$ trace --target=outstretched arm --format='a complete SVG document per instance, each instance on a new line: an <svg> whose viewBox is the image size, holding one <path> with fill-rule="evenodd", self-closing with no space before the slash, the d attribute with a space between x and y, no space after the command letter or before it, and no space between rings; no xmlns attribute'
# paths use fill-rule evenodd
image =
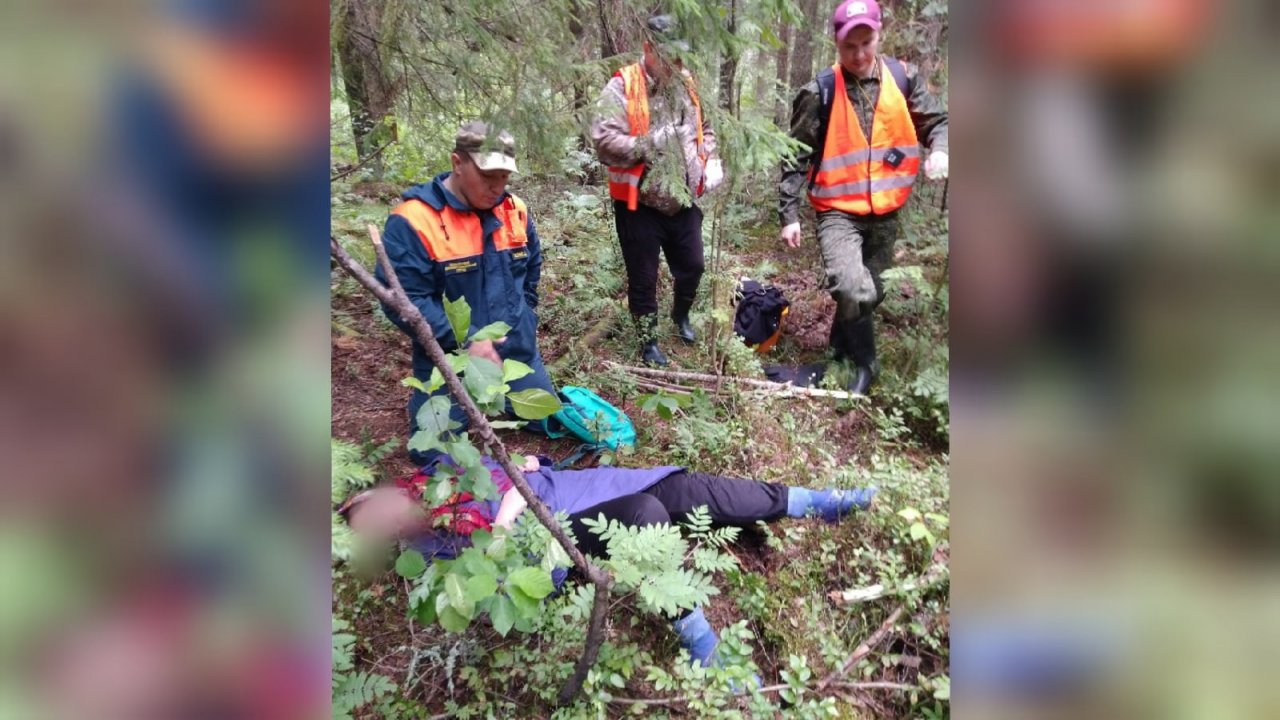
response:
<svg viewBox="0 0 1280 720"><path fill-rule="evenodd" d="M515 487L505 493L493 522L494 526L510 529L518 517L527 506L527 502Z"/></svg>

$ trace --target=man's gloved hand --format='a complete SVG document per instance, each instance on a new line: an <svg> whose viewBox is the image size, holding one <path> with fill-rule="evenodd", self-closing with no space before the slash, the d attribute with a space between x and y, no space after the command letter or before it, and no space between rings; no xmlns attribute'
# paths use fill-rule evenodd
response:
<svg viewBox="0 0 1280 720"><path fill-rule="evenodd" d="M791 248L798 248L800 244L801 233L800 230L800 223L797 221L784 226L781 231L780 236L787 246Z"/></svg>
<svg viewBox="0 0 1280 720"><path fill-rule="evenodd" d="M926 160L924 171L927 178L932 179L944 179L948 177L948 154L944 151L933 151Z"/></svg>
<svg viewBox="0 0 1280 720"><path fill-rule="evenodd" d="M722 163L719 158L712 158L707 162L704 174L704 192L710 192L722 183L724 176Z"/></svg>

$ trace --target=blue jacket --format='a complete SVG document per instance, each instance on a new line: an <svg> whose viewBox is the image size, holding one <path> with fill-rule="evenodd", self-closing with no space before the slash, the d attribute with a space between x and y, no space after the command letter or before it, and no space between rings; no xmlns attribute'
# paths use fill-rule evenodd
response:
<svg viewBox="0 0 1280 720"><path fill-rule="evenodd" d="M531 214L525 229L527 240L526 251L496 249L493 235L503 224L493 210L473 211L444 187L443 182L450 174L446 172L403 193L405 201L418 200L437 211L443 211L447 205L457 211L478 216L484 233L483 252L462 262L441 262L431 257L418 233L404 217L392 213L385 226L383 240L390 260L408 296L427 320L445 352L455 351L459 344L445 315L443 300L465 298L471 309L471 333L492 322L503 321L512 327L505 342L495 346L500 356L542 367L536 340L538 286L542 262L541 246ZM430 376L433 366L420 344L413 339L413 367L415 376L425 382ZM412 337L411 328L392 310L384 304L383 309L391 321ZM385 282L382 267L375 272L379 280ZM513 197L508 192L502 202Z"/></svg>

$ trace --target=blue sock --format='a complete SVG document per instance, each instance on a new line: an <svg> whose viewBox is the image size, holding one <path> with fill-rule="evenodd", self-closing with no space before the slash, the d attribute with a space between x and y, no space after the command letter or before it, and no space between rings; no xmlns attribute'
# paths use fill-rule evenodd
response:
<svg viewBox="0 0 1280 720"><path fill-rule="evenodd" d="M812 490L804 488L788 488L788 500L787 515L791 517L805 517L811 510L828 522L833 522L857 509L862 510L868 509L877 490L876 485L861 489L841 490Z"/></svg>
<svg viewBox="0 0 1280 720"><path fill-rule="evenodd" d="M812 492L806 488L788 487L787 510L787 516L795 518L804 517L811 505L812 499Z"/></svg>
<svg viewBox="0 0 1280 720"><path fill-rule="evenodd" d="M674 627L679 636L680 643L689 653L692 659L700 665L705 667L712 662L718 642L718 637L706 619L702 607L697 607L690 614L673 622Z"/></svg>
<svg viewBox="0 0 1280 720"><path fill-rule="evenodd" d="M673 625L678 634L681 645L689 652L691 659L702 667L712 666L721 667L721 660L716 650L719 640L717 635L708 622L702 608L698 606L686 617L673 621ZM730 688L735 695L741 695L749 689L736 682L730 682ZM762 679L754 673L748 682L758 688L762 686Z"/></svg>

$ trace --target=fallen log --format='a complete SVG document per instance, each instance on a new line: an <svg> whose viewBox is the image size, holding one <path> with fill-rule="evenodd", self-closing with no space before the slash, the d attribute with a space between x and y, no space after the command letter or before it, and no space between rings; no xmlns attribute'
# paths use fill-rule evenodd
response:
<svg viewBox="0 0 1280 720"><path fill-rule="evenodd" d="M844 391L837 391L795 386L789 383L779 383L749 378L745 378L678 371L667 371L650 368L623 365L612 361L605 361L606 366L622 370L637 376L670 380L714 384L726 382L747 386L772 395L816 397L826 397L838 399L861 399L867 396Z"/></svg>

